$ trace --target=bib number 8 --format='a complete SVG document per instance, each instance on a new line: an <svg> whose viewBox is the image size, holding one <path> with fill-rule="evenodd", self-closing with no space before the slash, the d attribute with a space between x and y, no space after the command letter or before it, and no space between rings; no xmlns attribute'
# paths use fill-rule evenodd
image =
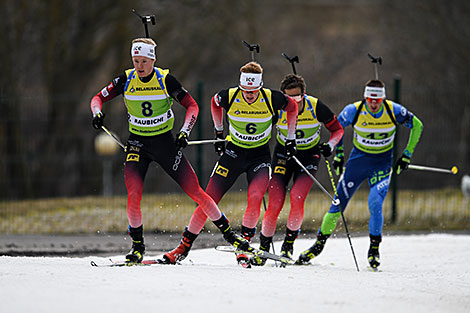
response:
<svg viewBox="0 0 470 313"><path fill-rule="evenodd" d="M152 104L152 103L146 101L141 104L142 109L142 113L145 117L149 117L153 115Z"/></svg>

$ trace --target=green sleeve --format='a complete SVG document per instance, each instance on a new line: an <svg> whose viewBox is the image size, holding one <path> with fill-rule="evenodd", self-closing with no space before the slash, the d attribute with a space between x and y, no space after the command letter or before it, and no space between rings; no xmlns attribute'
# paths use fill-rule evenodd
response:
<svg viewBox="0 0 470 313"><path fill-rule="evenodd" d="M404 154L409 157L411 157L414 152L414 150L420 138L423 129L423 125L421 121L414 115L413 116L412 125L413 125L411 129L408 142L406 147L403 153Z"/></svg>

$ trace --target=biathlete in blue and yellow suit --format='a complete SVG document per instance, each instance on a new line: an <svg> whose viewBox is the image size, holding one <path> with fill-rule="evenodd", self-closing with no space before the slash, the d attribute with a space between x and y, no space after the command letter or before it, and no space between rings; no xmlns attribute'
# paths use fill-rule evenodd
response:
<svg viewBox="0 0 470 313"><path fill-rule="evenodd" d="M143 234L143 223L140 205L142 195L144 179L150 163L154 161L158 163L166 173L170 175L194 201L198 203L200 208L216 225L222 232L225 239L230 243L238 246L243 250L251 250L248 241L235 234L231 229L227 218L223 215L214 201L200 186L196 175L181 150L187 146L190 132L196 121L199 109L197 104L191 96L169 72L154 66L156 59L156 44L151 38L139 38L132 41L131 54L134 68L117 77L107 86L91 99L91 109L93 113L93 125L97 130L103 126L104 114L101 110L104 103L120 95L124 96L125 103L127 110L130 135L126 145L125 183L128 195L127 208L127 214L129 223L128 231L133 243L131 251L125 256L128 263L138 263L142 261L145 250ZM183 126L175 139L172 133L174 118L173 110L171 109L174 99L187 109L185 121Z"/></svg>
<svg viewBox="0 0 470 313"><path fill-rule="evenodd" d="M299 255L298 263L307 263L313 258L321 253L327 239L335 229L338 220L341 216L340 207L345 210L348 203L363 181L367 180L370 188L368 203L370 214L369 227L370 245L368 253L368 260L371 267L376 268L380 265L379 250L379 245L382 239L383 219L383 203L388 191L392 168L392 156L396 127L400 124L411 129L407 146L395 167L396 173L399 174L408 167L411 157L422 133L423 126L420 120L403 106L390 100L385 100L385 85L379 80L371 80L365 85L364 100L347 105L339 115L339 121L343 127L353 125L353 148L349 157L344 174L339 181L337 190L340 206L332 205L324 217L314 245ZM344 158L342 140L336 148L336 154L333 165L338 175L342 173Z"/></svg>
<svg viewBox="0 0 470 313"><path fill-rule="evenodd" d="M254 236L256 227L260 214L260 210L263 197L267 189L270 177L270 163L271 159L269 145L273 123L279 110L285 110L287 119L286 144L286 154L291 155L295 154L295 129L297 118L297 103L292 99L279 91L263 88L262 75L263 69L257 62L250 62L240 68L240 82L238 87L220 91L212 98L211 108L214 125L217 138L223 138L223 108L226 112L229 126L230 141L225 148L224 142L215 144L216 152L221 156L216 165L209 181L206 191L217 204L241 174L246 173L248 182L248 192L247 205L242 224L242 237L249 240ZM179 245L171 252L165 253L164 257L168 262L175 263L187 255L196 236L200 233L207 219L207 215L199 206L194 213ZM249 265L247 255L239 255L237 259L241 263Z"/></svg>
<svg viewBox="0 0 470 313"><path fill-rule="evenodd" d="M292 258L294 240L298 237L303 220L305 200L314 182L293 159L288 160L284 153L287 127L285 113L281 111L277 127L277 143L272 159L273 173L268 189L269 195L269 202L267 210L264 216L260 233L260 249L268 252L276 229L277 220L285 202L286 190L290 181L293 177L293 185L290 192L290 199L291 207L287 221L285 238L281 248L281 255ZM330 156L334 148L343 136L343 129L333 113L325 103L315 97L306 94L306 85L304 80L300 75L289 74L281 81L280 90L294 99L298 106L298 115L296 133L297 158L312 175L316 175L322 153L326 157ZM328 142L320 142L320 134L321 124L325 125L330 134ZM264 265L266 259L254 259L253 264Z"/></svg>

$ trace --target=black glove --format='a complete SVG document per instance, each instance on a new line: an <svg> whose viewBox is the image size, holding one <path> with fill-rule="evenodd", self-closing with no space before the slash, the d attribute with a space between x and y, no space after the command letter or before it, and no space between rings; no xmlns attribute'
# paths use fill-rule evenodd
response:
<svg viewBox="0 0 470 313"><path fill-rule="evenodd" d="M295 139L290 139L292 140L286 140L285 149L285 154L287 158L287 160L291 159L296 153L296 143Z"/></svg>
<svg viewBox="0 0 470 313"><path fill-rule="evenodd" d="M319 149L321 153L325 158L331 156L332 154L332 150L330 146L327 142L324 142L319 144Z"/></svg>
<svg viewBox="0 0 470 313"><path fill-rule="evenodd" d="M104 124L104 120L105 114L101 112L98 112L97 114L93 116L92 124L95 129L101 129L101 128Z"/></svg>
<svg viewBox="0 0 470 313"><path fill-rule="evenodd" d="M215 152L220 156L224 153L225 149L225 141L220 141L214 143ZM215 139L224 139L223 132L224 131L219 131L215 130Z"/></svg>
<svg viewBox="0 0 470 313"><path fill-rule="evenodd" d="M396 174L398 175L403 171L407 169L409 164L410 164L410 158L405 155L402 155L397 161L395 167Z"/></svg>
<svg viewBox="0 0 470 313"><path fill-rule="evenodd" d="M176 138L175 143L177 150L180 150L184 148L188 145L188 135L186 132L182 131L181 131L177 134Z"/></svg>
<svg viewBox="0 0 470 313"><path fill-rule="evenodd" d="M333 168L337 176L339 176L343 173L344 159L344 154L336 154L336 155L333 160Z"/></svg>

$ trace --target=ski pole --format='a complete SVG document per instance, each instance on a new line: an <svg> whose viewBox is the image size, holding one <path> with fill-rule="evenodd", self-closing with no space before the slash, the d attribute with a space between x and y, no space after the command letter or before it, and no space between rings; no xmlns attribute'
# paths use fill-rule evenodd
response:
<svg viewBox="0 0 470 313"><path fill-rule="evenodd" d="M247 42L243 40L242 42L247 46L251 53L251 60L254 61L255 61L255 50L257 54L258 53L260 52L260 48L259 44L250 44Z"/></svg>
<svg viewBox="0 0 470 313"><path fill-rule="evenodd" d="M132 12L138 16L141 20L144 26L146 37L146 38L150 38L148 30L148 25L149 21L152 25L155 25L156 24L155 15L152 15L142 16L134 9L132 9Z"/></svg>
<svg viewBox="0 0 470 313"><path fill-rule="evenodd" d="M125 152L125 147L119 139L112 133L103 125L102 127L101 125L102 130L106 132L115 142L121 146L124 150Z"/></svg>
<svg viewBox="0 0 470 313"><path fill-rule="evenodd" d="M338 204L340 209L341 215L345 230L350 246L357 271L359 272L359 269L357 261L354 250L349 232L344 215L342 206L340 203ZM339 200L335 183L330 164L327 158L325 156L325 160L330 179L332 186L335 195L338 199Z"/></svg>
<svg viewBox="0 0 470 313"><path fill-rule="evenodd" d="M330 194L321 184L304 166L298 159L296 156L292 156L292 157L296 162L305 172L317 185L332 201L332 204L337 205L341 204L340 203L339 199L334 199Z"/></svg>
<svg viewBox="0 0 470 313"><path fill-rule="evenodd" d="M380 57L375 57L368 53L368 57L371 59L371 63L375 64L374 65L375 77L376 80L380 79L378 77L378 64L381 65L382 65L382 58Z"/></svg>
<svg viewBox="0 0 470 313"><path fill-rule="evenodd" d="M291 58L284 53L281 53L281 55L285 58L291 63L294 75L295 74L297 74L295 66L294 62L299 63L299 57L297 56L295 56Z"/></svg>
<svg viewBox="0 0 470 313"><path fill-rule="evenodd" d="M204 140L192 141L188 141L188 145L192 145L205 144L215 143L219 142L223 142L228 141L225 139L212 139L208 140Z"/></svg>
<svg viewBox="0 0 470 313"><path fill-rule="evenodd" d="M408 169L425 171L430 171L434 172L447 173L455 175L458 173L458 169L457 166L454 166L450 169L437 168L433 167L423 166L419 165L409 164L408 167Z"/></svg>

